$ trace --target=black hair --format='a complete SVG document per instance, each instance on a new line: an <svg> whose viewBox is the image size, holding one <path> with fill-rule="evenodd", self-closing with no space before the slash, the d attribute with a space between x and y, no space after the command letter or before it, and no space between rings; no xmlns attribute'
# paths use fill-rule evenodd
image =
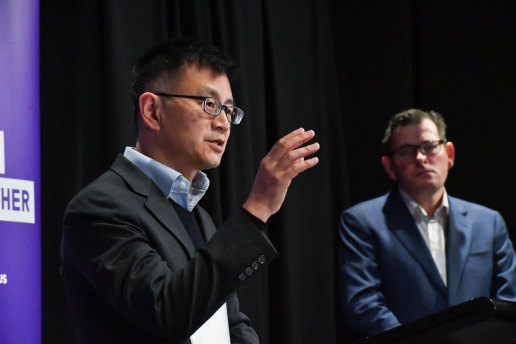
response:
<svg viewBox="0 0 516 344"><path fill-rule="evenodd" d="M196 64L211 67L216 73L226 74L230 81L236 78L237 69L233 60L217 47L203 43L199 40L185 37L175 37L177 38L167 40L153 47L138 59L132 70L132 93L133 109L136 122L138 121L139 111L139 97L151 87L153 83L157 82L165 78L169 81L179 80L184 71L185 67Z"/></svg>

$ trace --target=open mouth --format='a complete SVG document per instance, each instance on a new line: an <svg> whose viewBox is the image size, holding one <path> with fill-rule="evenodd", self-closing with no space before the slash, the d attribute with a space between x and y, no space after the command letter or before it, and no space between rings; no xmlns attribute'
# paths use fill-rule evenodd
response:
<svg viewBox="0 0 516 344"><path fill-rule="evenodd" d="M207 141L213 144L215 144L219 146L223 146L224 142L221 140L209 140L211 141Z"/></svg>
<svg viewBox="0 0 516 344"><path fill-rule="evenodd" d="M209 142L211 144L216 145L216 146L221 148L224 147L225 141L222 139L208 139L207 142Z"/></svg>

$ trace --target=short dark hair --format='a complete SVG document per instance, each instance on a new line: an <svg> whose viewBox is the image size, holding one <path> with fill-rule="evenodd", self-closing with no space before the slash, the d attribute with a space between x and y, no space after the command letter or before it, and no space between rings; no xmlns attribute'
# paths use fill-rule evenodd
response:
<svg viewBox="0 0 516 344"><path fill-rule="evenodd" d="M170 80L179 80L183 74L185 67L196 64L211 67L216 73L226 74L230 81L236 77L237 70L234 61L217 47L206 44L197 39L182 37L177 37L165 41L153 47L138 59L132 70L132 93L133 109L136 123L138 121L139 111L139 97L151 87L152 83L158 82L163 78Z"/></svg>
<svg viewBox="0 0 516 344"><path fill-rule="evenodd" d="M390 119L382 140L386 154L390 154L392 147L392 134L397 127L421 123L425 119L430 119L436 126L440 136L440 139L447 141L446 134L446 124L442 115L434 111L425 111L418 109L409 109L395 115Z"/></svg>

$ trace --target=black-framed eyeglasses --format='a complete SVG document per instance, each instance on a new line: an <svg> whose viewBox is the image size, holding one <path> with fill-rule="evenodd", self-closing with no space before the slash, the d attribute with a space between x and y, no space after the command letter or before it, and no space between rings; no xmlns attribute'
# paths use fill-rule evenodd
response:
<svg viewBox="0 0 516 344"><path fill-rule="evenodd" d="M236 125L240 123L244 115L244 111L236 106L229 106L223 105L220 101L213 97L209 96L200 96L186 95L170 94L161 92L157 92L156 95L166 97L176 97L193 99L202 100L202 109L208 114L212 116L218 116L223 109L226 114L227 118L229 122Z"/></svg>
<svg viewBox="0 0 516 344"><path fill-rule="evenodd" d="M425 155L430 157L435 155L439 153L442 144L447 142L444 140L434 140L432 141L424 141L417 145L404 145L395 149L391 152L391 156L399 160L405 161L409 161L415 158L417 154L417 150L421 151Z"/></svg>

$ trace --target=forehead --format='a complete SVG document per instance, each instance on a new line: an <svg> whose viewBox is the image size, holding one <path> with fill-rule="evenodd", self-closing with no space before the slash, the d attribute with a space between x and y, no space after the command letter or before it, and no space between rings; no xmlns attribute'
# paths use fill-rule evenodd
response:
<svg viewBox="0 0 516 344"><path fill-rule="evenodd" d="M203 66L196 64L191 65L187 65L183 67L180 76L176 81L176 90L188 90L197 91L200 89L212 90L216 92L231 94L231 88L229 80L225 73L216 72L214 69L208 66Z"/></svg>
<svg viewBox="0 0 516 344"><path fill-rule="evenodd" d="M418 144L424 141L432 140L436 140L440 139L437 127L433 121L429 119L425 118L420 123L397 127L393 132L392 139L393 147L398 147L405 144Z"/></svg>

